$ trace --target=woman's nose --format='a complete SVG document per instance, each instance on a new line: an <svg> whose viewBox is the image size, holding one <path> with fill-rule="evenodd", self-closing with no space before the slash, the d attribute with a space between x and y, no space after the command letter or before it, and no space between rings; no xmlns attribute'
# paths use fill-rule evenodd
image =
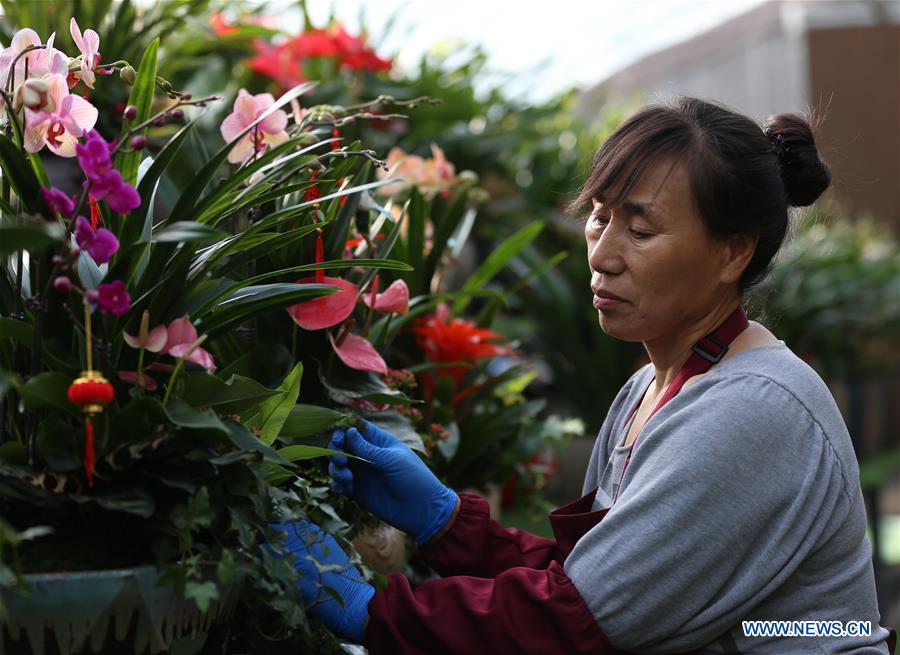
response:
<svg viewBox="0 0 900 655"><path fill-rule="evenodd" d="M602 273L614 275L623 272L625 265L620 240L611 226L607 226L597 238L588 238L587 242L588 248L588 260L591 270L597 273Z"/></svg>

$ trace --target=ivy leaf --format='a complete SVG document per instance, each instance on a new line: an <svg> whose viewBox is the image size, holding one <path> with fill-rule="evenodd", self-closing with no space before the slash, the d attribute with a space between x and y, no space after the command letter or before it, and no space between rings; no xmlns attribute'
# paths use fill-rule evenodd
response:
<svg viewBox="0 0 900 655"><path fill-rule="evenodd" d="M219 592L214 582L210 581L202 582L188 581L185 585L184 594L186 599L193 599L201 612L206 612L209 608L211 601L219 599Z"/></svg>

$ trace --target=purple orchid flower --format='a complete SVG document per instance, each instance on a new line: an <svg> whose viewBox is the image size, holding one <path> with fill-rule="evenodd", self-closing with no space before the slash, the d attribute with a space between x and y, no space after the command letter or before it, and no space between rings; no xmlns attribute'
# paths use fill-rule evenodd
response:
<svg viewBox="0 0 900 655"><path fill-rule="evenodd" d="M47 188L42 186L41 190L44 200L51 212L55 212L66 218L70 217L75 208L74 200L66 195L63 191L54 187Z"/></svg>
<svg viewBox="0 0 900 655"><path fill-rule="evenodd" d="M82 216L78 216L76 220L75 235L76 242L79 248L87 251L97 264L107 263L117 251L120 243L112 232L104 228L100 228L95 232L88 220Z"/></svg>
<svg viewBox="0 0 900 655"><path fill-rule="evenodd" d="M120 173L114 169L111 154L115 147L115 141L111 143L106 142L96 130L92 130L86 134L86 142L75 146L79 164L87 177L91 185L91 193L96 200L105 199L111 208L118 213L125 214L138 207L141 202L139 194L133 186L124 181Z"/></svg>
<svg viewBox="0 0 900 655"><path fill-rule="evenodd" d="M97 295L97 302L102 312L113 314L120 317L129 311L131 303L131 298L124 283L120 280L114 280L113 282L99 285L96 291Z"/></svg>

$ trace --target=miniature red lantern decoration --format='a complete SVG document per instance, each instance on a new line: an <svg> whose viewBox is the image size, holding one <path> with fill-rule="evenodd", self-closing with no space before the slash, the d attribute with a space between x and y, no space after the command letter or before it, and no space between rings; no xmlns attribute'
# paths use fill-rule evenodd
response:
<svg viewBox="0 0 900 655"><path fill-rule="evenodd" d="M70 402L80 406L85 414L85 451L84 466L89 486L93 486L93 473L95 465L95 455L92 417L96 414L102 413L104 406L110 403L114 397L114 389L111 383L107 380L97 371L87 370L69 386L67 395Z"/></svg>

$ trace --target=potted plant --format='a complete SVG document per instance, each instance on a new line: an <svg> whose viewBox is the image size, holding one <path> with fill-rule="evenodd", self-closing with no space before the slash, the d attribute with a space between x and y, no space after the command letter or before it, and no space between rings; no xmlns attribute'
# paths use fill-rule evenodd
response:
<svg viewBox="0 0 900 655"><path fill-rule="evenodd" d="M294 411L304 366L292 358L260 378L245 353L252 350L255 323L298 302L335 293L328 283L295 284L296 275L323 269L323 259L306 256L330 219L314 212L313 186L322 196L351 197L360 191L348 178L351 165L375 158L356 144L331 146L336 110L301 111L296 100L309 86L296 87L281 97L240 95L222 132L228 142L205 160L171 204L158 203L158 194L198 126L195 119L216 96L194 97L157 76L157 41L152 41L130 78L128 61L100 64L98 36L91 29L82 32L73 18L70 29L81 54L71 58L26 28L0 56L5 133L0 136L0 258L0 498L0 641L7 652L81 651L196 652L215 641L251 644L263 630L302 642L306 618L293 585L297 575L287 562L259 546L278 538L269 522L306 516L339 532L350 527L335 514L323 487L298 474L297 461L329 453L304 444L272 446L290 414L294 426L322 431L343 416ZM94 129L100 113L90 102L92 85L132 84L116 140ZM77 163L83 184L74 197L53 185L39 156L48 151ZM258 259L283 256L282 267L257 272ZM357 267L405 266L388 260L354 262ZM230 162L233 171L225 178L215 177ZM247 610L231 620L238 602Z"/></svg>

